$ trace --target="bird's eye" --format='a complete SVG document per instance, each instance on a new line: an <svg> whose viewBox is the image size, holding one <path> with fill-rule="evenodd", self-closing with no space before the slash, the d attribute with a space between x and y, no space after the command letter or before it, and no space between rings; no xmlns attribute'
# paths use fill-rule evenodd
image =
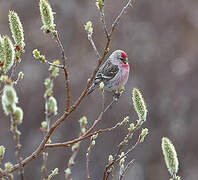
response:
<svg viewBox="0 0 198 180"><path fill-rule="evenodd" d="M119 59L125 64L127 63L127 60L124 58L120 57Z"/></svg>

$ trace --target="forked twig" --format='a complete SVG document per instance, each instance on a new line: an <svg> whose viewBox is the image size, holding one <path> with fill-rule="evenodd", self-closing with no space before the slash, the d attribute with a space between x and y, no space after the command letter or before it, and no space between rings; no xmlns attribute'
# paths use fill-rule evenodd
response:
<svg viewBox="0 0 198 180"><path fill-rule="evenodd" d="M87 83L86 87L85 88L79 97L71 107L69 109L68 107L70 103L70 97L69 78L68 73L66 68L65 66L64 70L66 81L66 86L67 92L66 103L67 111L65 111L61 117L53 124L48 132L43 139L40 144L33 153L23 160L22 159L21 164L23 167L37 157L40 153L40 152L44 150L46 146L45 146L48 140L56 128L78 107L86 95L88 91L88 90L92 83L98 71L100 66L104 60L109 50L110 43L111 41L111 37L114 31L117 24L118 24L119 20L125 11L131 4L132 1L130 0L128 2L121 11L117 18L115 20L111 27L110 36L106 43L103 53L102 57L99 59L96 67ZM20 167L19 162L12 167L11 172L15 171L16 170ZM55 38L57 40L58 44L61 48L62 50L61 44L56 35ZM62 59L65 60L64 51L61 50L62 54ZM83 139L87 138L84 136L80 138ZM91 134L87 135L87 136L91 136L89 135ZM77 143L79 140L78 138ZM75 140L71 141L74 142ZM70 144L70 142L67 143Z"/></svg>

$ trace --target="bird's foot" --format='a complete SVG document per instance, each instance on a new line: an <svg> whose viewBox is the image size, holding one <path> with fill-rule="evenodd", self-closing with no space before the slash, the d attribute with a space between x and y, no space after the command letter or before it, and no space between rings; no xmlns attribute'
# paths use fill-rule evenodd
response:
<svg viewBox="0 0 198 180"><path fill-rule="evenodd" d="M114 100L117 101L118 101L119 98L121 94L118 92L114 92L113 97Z"/></svg>

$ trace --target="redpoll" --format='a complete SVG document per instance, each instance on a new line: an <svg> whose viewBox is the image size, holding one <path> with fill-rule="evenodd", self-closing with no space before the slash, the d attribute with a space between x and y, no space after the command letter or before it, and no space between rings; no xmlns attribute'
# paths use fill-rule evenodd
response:
<svg viewBox="0 0 198 180"><path fill-rule="evenodd" d="M99 87L100 83L103 82L104 84L104 90L108 91L112 91L115 93L113 94L119 95L119 89L123 88L123 87L126 83L128 79L130 67L128 63L128 57L126 53L124 51L120 50L115 50L99 69L98 73L97 73L93 83L90 88L89 87L88 94L89 94Z"/></svg>

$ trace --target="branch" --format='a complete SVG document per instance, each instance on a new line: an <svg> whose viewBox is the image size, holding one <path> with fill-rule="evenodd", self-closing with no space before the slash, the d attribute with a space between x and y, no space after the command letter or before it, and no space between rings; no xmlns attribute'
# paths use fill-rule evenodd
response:
<svg viewBox="0 0 198 180"><path fill-rule="evenodd" d="M15 152L17 160L19 164L19 174L21 178L21 180L24 180L25 179L24 174L23 165L22 167L21 160L22 160L21 153L21 146L20 139L20 135L17 129L17 125L15 123L13 119L13 113L11 116L11 123L12 121L11 127L12 127L13 125L13 129L11 128L11 132L13 133L13 138L16 144L16 152Z"/></svg>
<svg viewBox="0 0 198 180"><path fill-rule="evenodd" d="M52 66L62 69L64 69L64 66L62 65L57 65L46 60L45 62L49 65Z"/></svg>
<svg viewBox="0 0 198 180"><path fill-rule="evenodd" d="M119 180L122 180L123 178L126 174L131 164L134 164L135 160L136 159L132 159L126 166L124 169L123 173L121 174Z"/></svg>
<svg viewBox="0 0 198 180"><path fill-rule="evenodd" d="M109 175L108 171L109 169L110 168L116 163L122 159L123 158L127 156L130 152L136 148L136 146L140 144L140 135L139 137L135 144L123 155L118 158L116 157L117 158L113 160L112 163L108 164L105 169L104 175L103 176L103 180L107 180ZM118 154L117 152L116 156Z"/></svg>
<svg viewBox="0 0 198 180"><path fill-rule="evenodd" d="M67 69L66 63L67 57L65 56L65 52L61 41L57 32L53 34L53 36L57 44L57 45L60 49L62 56L63 69L64 71L66 83L65 84L66 90L67 92L66 97L65 112L68 112L69 111L70 101L70 92L69 79L69 75Z"/></svg>
<svg viewBox="0 0 198 180"><path fill-rule="evenodd" d="M115 28L118 24L121 17L126 11L129 6L132 6L133 8L132 3L135 3L135 0L128 0L127 4L123 7L120 13L115 20L112 25L111 32L110 30L110 35L109 35L111 39L112 34L115 29Z"/></svg>
<svg viewBox="0 0 198 180"><path fill-rule="evenodd" d="M0 167L0 177L1 175L2 179L5 179L2 177L5 177L9 179L9 180L13 180L13 178L12 174L8 173L9 172L3 171Z"/></svg>
<svg viewBox="0 0 198 180"><path fill-rule="evenodd" d="M112 25L110 36L106 43L102 57L98 60L98 63L90 78L87 82L87 84L85 88L79 97L71 107L68 111L64 112L64 113L51 127L49 131L45 136L43 140L42 140L40 144L34 152L29 156L22 161L21 160L21 164L23 167L34 159L39 155L42 150L44 150L46 144L48 140L54 131L70 114L79 106L83 99L86 95L90 86L95 78L97 71L98 73L99 68L104 60L109 50L109 48L111 40L111 36L113 33L117 25L120 18L124 12L131 3L131 0L129 0L129 1L125 7L123 8L121 12ZM64 70L66 79L67 97L67 105L70 99L69 79L68 74L66 69ZM62 59L66 59L64 55L64 49L62 48L58 39L56 35L55 38L56 39L58 44L61 49L62 55ZM19 164L15 164L11 170L11 172L12 172L18 169L20 166ZM85 140L85 136L80 138L84 138Z"/></svg>
<svg viewBox="0 0 198 180"><path fill-rule="evenodd" d="M111 38L109 37L109 33L106 25L105 17L104 8L104 4L103 7L100 12L100 18L103 25L103 28L107 39Z"/></svg>
<svg viewBox="0 0 198 180"><path fill-rule="evenodd" d="M90 42L95 52L98 59L102 58L101 57L97 49L93 40L92 35L88 35L88 39Z"/></svg>
<svg viewBox="0 0 198 180"><path fill-rule="evenodd" d="M45 148L59 147L61 146L68 147L73 144L83 140L93 135L97 134L111 131L118 127L117 125L111 128L101 129L92 133L91 133L95 127L101 119L103 115L111 106L115 100L113 99L109 105L105 108L106 109L102 111L98 117L94 122L92 126L86 131L86 133L77 138L73 140L61 143L47 144L46 143Z"/></svg>

